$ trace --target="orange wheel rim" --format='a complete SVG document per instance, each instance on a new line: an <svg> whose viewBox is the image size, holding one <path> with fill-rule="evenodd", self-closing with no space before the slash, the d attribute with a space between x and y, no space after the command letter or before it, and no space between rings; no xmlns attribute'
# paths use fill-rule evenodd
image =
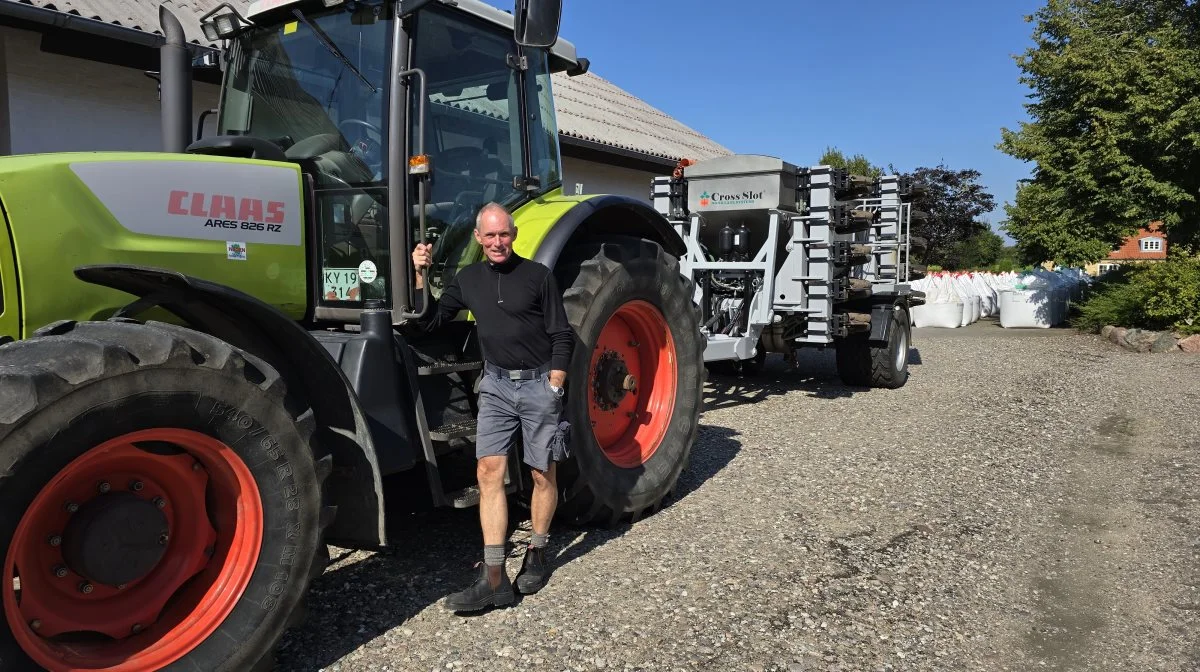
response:
<svg viewBox="0 0 1200 672"><path fill-rule="evenodd" d="M611 316L602 329L592 354L589 373L589 412L593 433L606 458L616 466L630 469L644 464L655 454L665 437L672 418L677 388L677 360L675 344L665 318L659 309L646 301L634 300L623 305Z"/></svg>
<svg viewBox="0 0 1200 672"><path fill-rule="evenodd" d="M70 463L39 491L20 521L6 557L3 602L8 623L19 645L37 664L53 672L87 670L113 672L158 669L177 661L199 645L220 626L242 597L257 563L264 527L262 505L254 478L241 458L224 442L190 430L163 428L130 433L96 446Z"/></svg>

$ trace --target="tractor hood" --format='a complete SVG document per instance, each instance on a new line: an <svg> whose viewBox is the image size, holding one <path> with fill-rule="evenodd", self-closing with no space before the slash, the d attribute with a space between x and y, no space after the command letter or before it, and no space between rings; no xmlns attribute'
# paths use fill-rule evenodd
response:
<svg viewBox="0 0 1200 672"><path fill-rule="evenodd" d="M100 152L17 156L0 159L0 200L8 219L17 275L20 279L20 303L24 307L23 336L45 324L60 319L103 319L134 298L121 292L84 283L73 275L74 268L94 264L130 264L170 270L230 286L278 307L293 318L301 319L307 310L308 282L305 266L304 201L300 169L293 164L220 157L177 154ZM0 273L4 272L5 260L0 257Z"/></svg>

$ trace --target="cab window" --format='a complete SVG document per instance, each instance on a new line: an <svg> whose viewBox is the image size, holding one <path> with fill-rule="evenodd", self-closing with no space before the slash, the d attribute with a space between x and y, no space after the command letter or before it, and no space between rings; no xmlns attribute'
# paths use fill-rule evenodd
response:
<svg viewBox="0 0 1200 672"><path fill-rule="evenodd" d="M510 33L470 17L429 8L420 14L414 35L414 64L427 74L425 151L430 157L432 172L426 209L426 226L430 241L434 243L430 289L435 295L463 267L477 260L481 252L473 236L475 219L481 207L489 201L511 206L527 194L513 185L513 177L524 172L521 126L522 93L518 72L509 65L508 57L517 51ZM413 124L412 149L417 150L417 124ZM415 98L412 119L417 113ZM413 194L414 213L417 199ZM419 220L412 218L414 228Z"/></svg>

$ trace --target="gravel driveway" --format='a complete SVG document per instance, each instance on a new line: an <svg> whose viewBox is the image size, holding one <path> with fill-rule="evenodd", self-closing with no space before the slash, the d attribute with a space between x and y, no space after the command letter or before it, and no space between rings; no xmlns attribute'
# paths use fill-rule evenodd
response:
<svg viewBox="0 0 1200 672"><path fill-rule="evenodd" d="M476 511L439 511L404 522L404 550L390 556L333 549L337 561L315 585L309 622L287 636L278 660L282 670L1043 670L1200 670L1200 490L1200 356L1135 354L1067 330L1010 331L983 321L965 330L918 330L914 335L912 379L899 391L847 389L836 380L831 353L805 352L798 372L774 358L758 379L712 378L699 441L677 497L660 512L634 525L608 531L556 529L550 542L559 566L546 589L510 609L465 618L443 611L437 600L461 586L480 551ZM514 575L521 559L515 552L508 566Z"/></svg>

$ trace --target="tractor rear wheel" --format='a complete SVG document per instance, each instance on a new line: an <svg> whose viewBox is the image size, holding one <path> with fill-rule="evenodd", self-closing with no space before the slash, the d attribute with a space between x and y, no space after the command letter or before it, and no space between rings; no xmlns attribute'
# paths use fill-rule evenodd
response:
<svg viewBox="0 0 1200 672"><path fill-rule="evenodd" d="M300 614L310 581L323 571L329 554L321 536L333 513L322 505L322 483L331 465L330 457L314 454L312 412L288 396L279 374L264 362L208 335L165 324L114 321L52 324L30 339L0 346L0 559L4 564L2 592L7 627L0 627L0 659L5 669L36 666L50 670L226 670L269 669L279 638Z"/></svg>
<svg viewBox="0 0 1200 672"><path fill-rule="evenodd" d="M564 304L569 321L579 337L568 374L564 405L576 427L571 431L570 456L560 467L559 483L562 497L558 512L569 524L615 524L628 514L635 520L659 507L664 497L673 491L697 435L704 383L703 345L692 299L692 283L680 274L678 261L655 243L638 238L615 237L573 249L573 258L560 265L565 287Z"/></svg>

